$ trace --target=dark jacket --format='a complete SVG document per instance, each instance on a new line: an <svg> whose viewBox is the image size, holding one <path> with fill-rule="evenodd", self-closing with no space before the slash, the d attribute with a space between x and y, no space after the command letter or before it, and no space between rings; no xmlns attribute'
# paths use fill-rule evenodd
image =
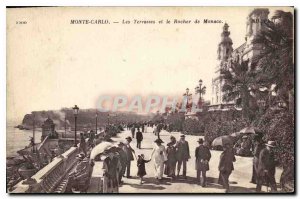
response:
<svg viewBox="0 0 300 199"><path fill-rule="evenodd" d="M113 157L113 159L110 159L108 156L103 162L103 169L107 170L106 171L107 176L112 178L116 178L116 177L118 170L117 171L118 165L118 161L117 157Z"/></svg>
<svg viewBox="0 0 300 199"><path fill-rule="evenodd" d="M176 145L177 151L177 160L179 161L186 160L186 161L188 160L190 156L189 145L187 141L181 142L183 141L178 141Z"/></svg>
<svg viewBox="0 0 300 199"><path fill-rule="evenodd" d="M145 163L149 162L151 160L145 160L141 158L140 157L137 161L137 165L138 169L137 176L142 177L146 175Z"/></svg>
<svg viewBox="0 0 300 199"><path fill-rule="evenodd" d="M219 168L218 166L219 170L219 171L223 171L230 172L233 170L234 170L233 163L234 162L236 161L233 149L228 149L224 151L223 151L220 157Z"/></svg>
<svg viewBox="0 0 300 199"><path fill-rule="evenodd" d="M170 164L176 164L177 160L176 153L176 147L175 149L174 145L168 145L167 150L166 148L167 160L168 158L167 163Z"/></svg>
<svg viewBox="0 0 300 199"><path fill-rule="evenodd" d="M132 149L129 143L125 143L125 147L124 145L123 149L125 152L127 156L127 161L131 161L135 159L134 158L133 154L132 154L134 150Z"/></svg>
<svg viewBox="0 0 300 199"><path fill-rule="evenodd" d="M264 170L267 170L269 175L275 175L275 167L276 165L274 157L274 153L270 151L266 148L264 148L260 153L259 157L258 168L258 175L263 176L264 174Z"/></svg>
<svg viewBox="0 0 300 199"><path fill-rule="evenodd" d="M205 170L205 171L209 170L209 166L208 161L210 160L211 156L210 150L209 150L207 146L206 148L204 145L201 145L197 147L195 151L196 162L195 167L196 165L196 170ZM207 164L206 162L207 160Z"/></svg>
<svg viewBox="0 0 300 199"><path fill-rule="evenodd" d="M127 162L127 154L126 153L123 149L119 151L118 152L120 156L120 162L123 167L126 166Z"/></svg>
<svg viewBox="0 0 300 199"><path fill-rule="evenodd" d="M142 141L143 139L143 135L141 131L139 131L136 133L136 137L137 141Z"/></svg>

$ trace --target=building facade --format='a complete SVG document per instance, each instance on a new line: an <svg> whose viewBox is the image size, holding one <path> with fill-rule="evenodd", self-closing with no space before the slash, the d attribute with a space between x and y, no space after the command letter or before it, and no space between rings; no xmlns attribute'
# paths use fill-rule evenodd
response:
<svg viewBox="0 0 300 199"><path fill-rule="evenodd" d="M222 78L222 70L226 70L229 64L232 59L236 59L245 61L248 60L249 66L255 66L256 58L261 53L262 45L253 41L259 33L265 28L264 23L268 19L269 11L268 9L260 8L259 9L255 9L251 12L249 14L247 18L245 42L235 49L232 48L233 43L230 37L229 25L225 22L221 35L221 40L218 45L217 58L217 64L215 70L214 78L212 80L212 96L210 109L212 110L217 109L234 108L235 101L229 102L225 102L222 97L224 93L222 91L222 86L224 85L224 81Z"/></svg>

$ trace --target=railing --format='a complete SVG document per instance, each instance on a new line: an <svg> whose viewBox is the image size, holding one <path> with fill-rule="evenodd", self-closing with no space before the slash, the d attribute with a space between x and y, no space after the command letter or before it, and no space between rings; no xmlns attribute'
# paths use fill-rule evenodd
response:
<svg viewBox="0 0 300 199"><path fill-rule="evenodd" d="M53 161L40 170L29 179L23 180L14 186L14 190L10 193L49 193L54 192L55 189L75 164L77 161L76 156L79 152L79 143L77 147L72 147L68 150L62 154L54 158ZM86 139L86 143L87 141L89 139Z"/></svg>
<svg viewBox="0 0 300 199"><path fill-rule="evenodd" d="M74 165L76 163L76 159L75 158L79 151L79 147L71 147L69 150L62 154L54 158L52 162L51 162L39 171L34 175L31 178L30 183L27 179L27 184L25 180L23 180L13 187L16 188L10 193L48 193L52 192L62 179Z"/></svg>

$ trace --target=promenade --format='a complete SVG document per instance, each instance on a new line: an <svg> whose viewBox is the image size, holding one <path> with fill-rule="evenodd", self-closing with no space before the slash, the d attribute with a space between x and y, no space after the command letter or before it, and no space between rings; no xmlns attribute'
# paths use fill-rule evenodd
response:
<svg viewBox="0 0 300 199"><path fill-rule="evenodd" d="M131 172L132 179L123 178L124 183L120 188L120 193L224 193L225 191L221 185L217 184L219 172L218 171L218 164L221 151L211 151L212 157L210 161L210 169L207 173L208 181L207 187L204 188L196 184L195 155L195 149L198 145L197 141L200 136L187 135L186 139L189 143L191 158L187 164L187 180L180 178L179 180L171 181L171 179L167 178L159 185L154 177L154 165L153 160L146 164L146 168L147 174L144 178L144 184L140 185L139 182L139 178L136 176L137 172L136 160L132 161ZM234 170L229 179L230 181L231 192L236 193L255 193L255 184L249 183L252 175L252 157L244 157L236 156L236 161L234 164ZM131 144L137 155L141 154L145 154L145 159L149 159L154 145L153 141L157 138L152 132L152 128L148 127L147 129L147 133L143 133L144 138L141 149L136 149L136 139L134 138ZM169 140L169 138L172 134L178 141L181 133L175 132L170 133L162 130L160 137L164 142L165 147ZM131 132L127 130L117 135L119 136L112 138L115 142L124 141L127 136L131 136ZM278 183L282 171L279 169L276 170L276 182ZM267 188L263 185L262 192L266 192Z"/></svg>

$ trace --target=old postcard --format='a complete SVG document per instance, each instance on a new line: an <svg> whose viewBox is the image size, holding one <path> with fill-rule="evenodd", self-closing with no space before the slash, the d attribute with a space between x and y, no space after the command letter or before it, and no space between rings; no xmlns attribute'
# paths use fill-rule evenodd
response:
<svg viewBox="0 0 300 199"><path fill-rule="evenodd" d="M295 120L294 12L294 7L13 7L7 7L7 107L6 184L8 193L183 193L295 193Z"/></svg>

